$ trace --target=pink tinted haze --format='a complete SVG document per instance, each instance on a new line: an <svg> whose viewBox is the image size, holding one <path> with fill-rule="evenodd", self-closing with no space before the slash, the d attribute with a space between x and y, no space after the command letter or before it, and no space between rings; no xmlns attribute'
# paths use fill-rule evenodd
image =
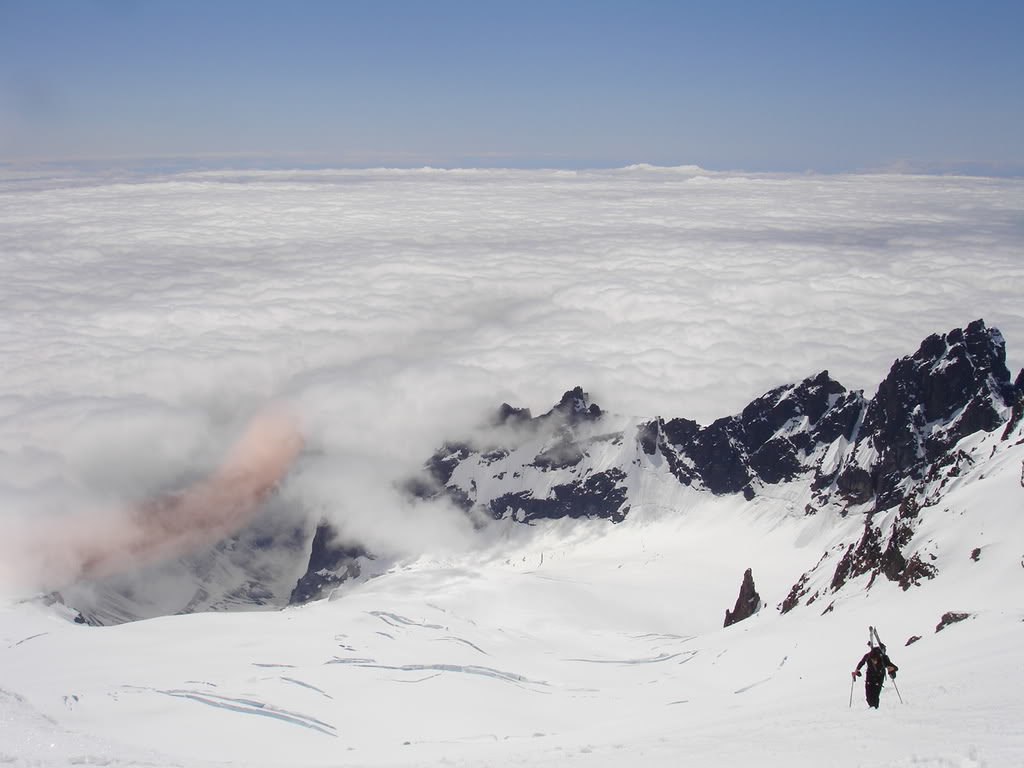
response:
<svg viewBox="0 0 1024 768"><path fill-rule="evenodd" d="M80 580L97 578L145 564L180 556L212 544L246 526L270 491L278 484L302 448L304 443L293 414L278 404L258 413L228 452L219 468L203 481L180 492L147 501L137 506L126 506L99 513L72 512L41 522L23 521L19 529L0 543L0 587L5 581L19 589L54 590Z"/></svg>

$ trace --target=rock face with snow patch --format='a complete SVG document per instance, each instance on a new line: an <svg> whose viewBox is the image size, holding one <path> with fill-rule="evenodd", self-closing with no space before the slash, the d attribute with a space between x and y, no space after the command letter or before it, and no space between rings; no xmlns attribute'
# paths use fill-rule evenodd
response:
<svg viewBox="0 0 1024 768"><path fill-rule="evenodd" d="M776 388L750 403L740 414L719 419L705 428L685 418L649 422L641 427L641 444L645 453L663 455L676 478L685 485L695 485L717 494L742 492L750 499L759 488L793 480L809 472L822 475L822 450L837 441L851 440L864 408L864 399L860 392L850 392L823 371L796 385Z"/></svg>
<svg viewBox="0 0 1024 768"><path fill-rule="evenodd" d="M492 430L485 445L467 442L447 443L425 463L426 477L411 482L410 489L419 498L432 498L443 494L462 509L476 508L494 519L510 517L525 523L538 519L597 517L621 522L630 509L627 503L627 471L620 465L628 452L622 431L604 432L605 415L580 386L566 392L552 410L533 418L528 410L502 404L491 421Z"/></svg>
<svg viewBox="0 0 1024 768"><path fill-rule="evenodd" d="M348 544L338 538L336 529L327 522L321 522L317 527L313 538L309 560L305 572L299 579L289 598L289 604L300 604L323 597L332 588L351 578L357 578L361 572L360 561L370 557L361 546Z"/></svg>
<svg viewBox="0 0 1024 768"><path fill-rule="evenodd" d="M874 497L876 509L885 509L899 503L905 496L910 484L922 477L927 467L945 458L960 439L979 431L993 431L1006 420L1006 410L1014 404L1017 392L1005 363L1005 344L998 330L987 328L982 320L976 320L963 329L956 329L944 335L932 335L923 341L916 353L896 361L868 406L856 444L838 478L840 486L852 500Z"/></svg>

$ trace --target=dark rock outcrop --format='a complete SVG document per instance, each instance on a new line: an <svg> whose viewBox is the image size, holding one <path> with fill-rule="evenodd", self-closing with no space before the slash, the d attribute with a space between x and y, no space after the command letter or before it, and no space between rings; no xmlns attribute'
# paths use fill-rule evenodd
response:
<svg viewBox="0 0 1024 768"><path fill-rule="evenodd" d="M613 522L622 522L630 509L625 504L627 496L626 488L621 484L626 475L615 468L604 472L591 475L582 481L554 486L550 497L536 498L525 492L503 494L489 503L490 514L496 519L510 516L522 523L540 519L576 518L593 517L609 519Z"/></svg>
<svg viewBox="0 0 1024 768"><path fill-rule="evenodd" d="M947 612L941 618L935 629L936 633L943 630L949 625L963 621L971 617L971 613Z"/></svg>
<svg viewBox="0 0 1024 768"><path fill-rule="evenodd" d="M808 593L807 584L809 576L806 572L792 587L787 596L779 606L779 610L783 614L787 613L797 607L800 603L800 600Z"/></svg>
<svg viewBox="0 0 1024 768"><path fill-rule="evenodd" d="M851 465L838 474L835 481L837 490L842 498L853 505L863 504L871 500L874 494L873 480L871 474L865 469L859 466Z"/></svg>
<svg viewBox="0 0 1024 768"><path fill-rule="evenodd" d="M755 587L752 575L752 570L748 568L744 573L738 597L732 612L726 608L724 628L748 618L760 610L762 603L761 599Z"/></svg>
<svg viewBox="0 0 1024 768"><path fill-rule="evenodd" d="M347 544L338 540L337 533L333 526L326 522L321 522L317 527L305 573L301 576L291 594L289 604L299 604L320 598L327 592L348 579L358 577L361 572L360 559L373 559L361 546L354 544Z"/></svg>

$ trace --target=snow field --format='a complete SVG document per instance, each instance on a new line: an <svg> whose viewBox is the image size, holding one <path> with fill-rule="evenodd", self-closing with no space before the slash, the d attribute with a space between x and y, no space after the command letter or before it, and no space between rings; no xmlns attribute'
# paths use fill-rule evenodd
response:
<svg viewBox="0 0 1024 768"><path fill-rule="evenodd" d="M366 583L345 585L328 600L286 611L173 616L107 628L81 627L34 605L7 606L2 616L3 717L34 737L4 744L0 752L13 765L61 765L60 749L72 760L103 759L129 764L155 751L157 764L409 766L426 765L693 765L1016 766L1024 754L1021 647L1024 612L1010 548L1021 541L1019 513L1011 504L1019 448L984 480L963 483L931 531L947 564L936 579L908 592L882 581L866 593L858 582L840 592L833 611L820 616L825 600L780 616L774 607L834 536L814 519L791 516L784 505L754 513L739 500L694 495L678 515L641 514L615 527L601 521L555 522L527 531L512 527L505 550L410 562ZM901 670L897 679L905 704L887 683L879 712L866 709L859 680L850 706L850 671L866 650L867 626L875 622ZM721 629L745 567L751 567L766 609L745 622ZM972 538L984 530L1003 532L976 563L970 557ZM951 609L976 616L934 634L940 616Z"/></svg>

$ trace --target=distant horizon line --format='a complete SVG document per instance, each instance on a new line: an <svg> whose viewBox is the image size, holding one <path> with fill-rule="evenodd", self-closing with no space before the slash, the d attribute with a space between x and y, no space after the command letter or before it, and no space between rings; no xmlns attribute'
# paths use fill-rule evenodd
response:
<svg viewBox="0 0 1024 768"><path fill-rule="evenodd" d="M626 163L608 162L542 163L543 154L469 153L461 157L440 158L408 153L403 160L400 153L345 158L317 153L287 152L205 152L195 153L89 155L45 158L0 158L0 170L24 172L69 169L86 172L186 173L207 171L211 172L364 171L380 170L401 171L431 170L444 171L561 171L586 172L636 170L669 171L675 170L719 174L744 174L800 176L885 175L925 176L961 176L985 178L1024 178L1024 163L995 163L984 161L927 161L899 160L879 166L834 170L825 170L809 167L801 170L772 168L710 167L695 163L661 163L645 161ZM486 163L487 158L513 160L505 164ZM546 156L566 161L566 156L551 154Z"/></svg>

